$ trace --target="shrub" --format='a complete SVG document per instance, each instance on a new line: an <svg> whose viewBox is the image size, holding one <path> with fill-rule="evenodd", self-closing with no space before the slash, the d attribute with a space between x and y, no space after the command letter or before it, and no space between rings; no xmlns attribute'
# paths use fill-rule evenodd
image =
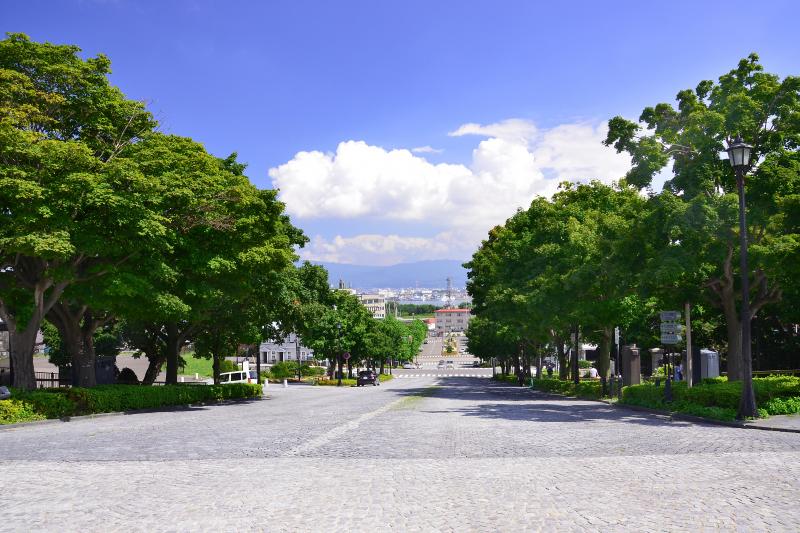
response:
<svg viewBox="0 0 800 533"><path fill-rule="evenodd" d="M684 381L673 383L673 403L664 402L664 386L656 387L652 384L637 385L623 388L622 403L712 417L725 420L733 417L737 412L741 394L741 382L729 382L724 378L704 379L700 384L688 389ZM754 378L753 383L756 400L761 415L791 414L800 412L800 378L789 376L770 376L762 378Z"/></svg>
<svg viewBox="0 0 800 533"><path fill-rule="evenodd" d="M172 385L151 387L135 385L109 385L92 388L45 389L25 392L14 391L12 400L15 404L0 412L0 424L14 423L8 420L25 421L19 419L32 420L47 418L62 418L70 416L163 407L238 398L253 398L262 396L260 385L250 384L230 384L217 386L195 385Z"/></svg>
<svg viewBox="0 0 800 533"><path fill-rule="evenodd" d="M120 384L136 385L140 383L137 376L133 370L127 367L122 369L117 377L117 383Z"/></svg>
<svg viewBox="0 0 800 533"><path fill-rule="evenodd" d="M0 425L39 420L47 418L43 415L35 412L32 405L14 398L0 401Z"/></svg>
<svg viewBox="0 0 800 533"><path fill-rule="evenodd" d="M220 373L230 372L234 372L240 369L238 365L234 362L227 359L221 359L219 365L220 369Z"/></svg>
<svg viewBox="0 0 800 533"><path fill-rule="evenodd" d="M587 369L592 367L592 362L588 360L583 359L579 359L578 361L578 365L580 369Z"/></svg>
<svg viewBox="0 0 800 533"><path fill-rule="evenodd" d="M270 377L273 379L278 379L280 380L290 378L297 375L297 363L292 361L283 361L285 362L280 362L273 365L270 370Z"/></svg>
<svg viewBox="0 0 800 533"><path fill-rule="evenodd" d="M327 386L337 386L339 380L335 379L321 379L316 381L316 385ZM345 378L341 380L342 382L342 386L356 386L356 379Z"/></svg>

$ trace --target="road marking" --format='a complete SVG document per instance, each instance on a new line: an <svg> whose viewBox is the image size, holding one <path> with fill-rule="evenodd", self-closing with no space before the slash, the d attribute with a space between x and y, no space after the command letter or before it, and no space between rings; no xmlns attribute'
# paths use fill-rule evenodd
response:
<svg viewBox="0 0 800 533"><path fill-rule="evenodd" d="M306 453L313 451L346 434L358 428L362 423L390 410L402 402L406 398L401 398L372 411L364 414L355 419L336 427L289 450L283 454L283 457L291 457Z"/></svg>

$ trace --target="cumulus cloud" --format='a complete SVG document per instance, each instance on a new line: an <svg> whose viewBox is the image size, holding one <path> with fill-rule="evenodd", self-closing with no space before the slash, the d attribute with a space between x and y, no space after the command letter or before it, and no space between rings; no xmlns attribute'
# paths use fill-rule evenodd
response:
<svg viewBox="0 0 800 533"><path fill-rule="evenodd" d="M390 265L402 262L437 259L450 259L469 255L474 251L470 246L473 242L458 238L454 232L443 232L433 237L410 237L393 234L363 234L350 237L343 237L339 235L329 239L321 235L314 236L308 246L301 251L301 257L305 259L330 262L375 265Z"/></svg>
<svg viewBox="0 0 800 533"><path fill-rule="evenodd" d="M398 231L391 235L364 234L348 237L339 236L315 237L304 255L309 259L384 264L408 260L468 257L491 227L501 223L519 207L526 207L534 197L553 195L560 181L597 179L606 182L621 178L631 165L628 158L601 144L606 132L606 124L574 123L540 131L531 121L511 119L492 124L464 124L447 135L456 137L473 135L485 137L473 148L470 164L450 163L433 164L415 153L429 153L427 147L389 150L354 140L341 142L334 153L315 151L300 152L287 163L271 169L269 173L291 215L299 219L354 219L366 217L398 221ZM402 221L426 221L440 234L432 238L402 235Z"/></svg>
<svg viewBox="0 0 800 533"><path fill-rule="evenodd" d="M442 149L437 149L427 145L425 146L417 147L410 149L414 153L424 153L439 154L445 151Z"/></svg>

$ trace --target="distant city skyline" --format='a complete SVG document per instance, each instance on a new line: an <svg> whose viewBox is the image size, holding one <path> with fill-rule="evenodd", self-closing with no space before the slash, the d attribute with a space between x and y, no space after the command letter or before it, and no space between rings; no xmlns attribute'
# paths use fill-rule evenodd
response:
<svg viewBox="0 0 800 533"><path fill-rule="evenodd" d="M311 243L299 253L306 259L366 265L388 265L425 259L467 260L493 225L498 225L537 195L552 195L561 180L617 180L628 170L629 159L602 145L607 119L619 114L636 120L644 106L673 101L678 91L727 72L751 52L758 52L767 71L783 75L796 74L800 47L795 28L800 12L798 1L778 0L754 4L737 0L699 2L680 0L666 4L651 3L423 1L383 2L215 2L211 0L144 2L129 0L33 0L0 4L0 26L4 32L25 32L35 40L78 45L86 57L104 53L112 59L112 80L128 97L146 101L166 133L191 136L220 158L237 151L255 185L278 188L294 223L308 235ZM659 175L657 188L668 176Z"/></svg>

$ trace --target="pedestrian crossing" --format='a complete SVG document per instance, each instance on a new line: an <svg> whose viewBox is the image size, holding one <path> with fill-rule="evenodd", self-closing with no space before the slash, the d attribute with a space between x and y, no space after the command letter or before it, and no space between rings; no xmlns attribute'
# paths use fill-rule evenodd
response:
<svg viewBox="0 0 800 533"><path fill-rule="evenodd" d="M394 378L409 378L432 377L462 377L485 378L491 378L491 375L484 374L466 373L419 373L417 374L394 374Z"/></svg>

